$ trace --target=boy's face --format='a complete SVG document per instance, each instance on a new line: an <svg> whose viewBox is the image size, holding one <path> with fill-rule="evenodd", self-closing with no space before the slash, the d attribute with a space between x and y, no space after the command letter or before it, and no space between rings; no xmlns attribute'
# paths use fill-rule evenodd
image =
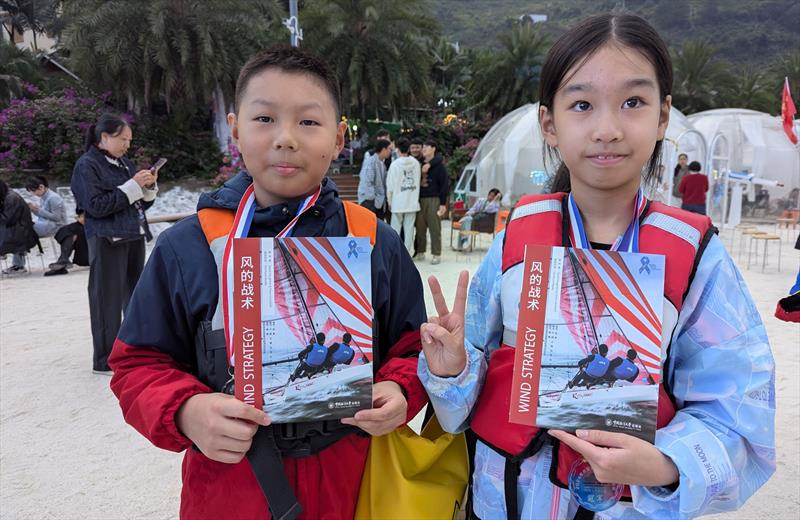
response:
<svg viewBox="0 0 800 520"><path fill-rule="evenodd" d="M333 99L320 81L310 74L287 72L277 69L267 69L253 76L248 83L237 114L228 114L232 136L254 181L256 199L261 208L313 193L319 185L333 158L337 157L343 148L346 123L338 121Z"/></svg>
<svg viewBox="0 0 800 520"><path fill-rule="evenodd" d="M412 156L416 157L420 157L422 152L422 145L418 144L411 144L410 147L409 151Z"/></svg>
<svg viewBox="0 0 800 520"><path fill-rule="evenodd" d="M436 148L432 146L428 145L423 145L422 149L422 153L423 157L427 160L431 160L434 156L436 151Z"/></svg>

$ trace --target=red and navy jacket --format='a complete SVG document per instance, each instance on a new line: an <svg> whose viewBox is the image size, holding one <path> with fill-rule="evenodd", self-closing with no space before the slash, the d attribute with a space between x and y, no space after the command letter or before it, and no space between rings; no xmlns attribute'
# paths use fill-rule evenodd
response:
<svg viewBox="0 0 800 520"><path fill-rule="evenodd" d="M226 353L203 351L195 346L198 327L213 317L219 293L217 267L196 215L180 221L161 234L130 301L109 363L114 372L110 387L120 401L125 420L157 446L172 451L187 450L183 463L182 518L269 517L266 501L246 458L236 465L214 462L192 447L192 442L178 431L174 418L176 411L192 395L214 391L209 373ZM372 300L375 316L375 381L396 381L404 391L408 402L408 419L415 417L428 398L416 374L420 324L426 319L421 278L397 234L383 222L378 222L375 245L371 254ZM297 459L284 457L284 469L307 518L352 518L368 448L368 438L350 434L314 456ZM348 228L342 203L330 178L323 179L320 197L313 207L302 215L294 229L293 236L347 236ZM272 237L282 230L297 212L300 199L256 210L250 230L250 237ZM234 211L252 178L243 172L215 192L201 196L197 209L218 208Z"/></svg>

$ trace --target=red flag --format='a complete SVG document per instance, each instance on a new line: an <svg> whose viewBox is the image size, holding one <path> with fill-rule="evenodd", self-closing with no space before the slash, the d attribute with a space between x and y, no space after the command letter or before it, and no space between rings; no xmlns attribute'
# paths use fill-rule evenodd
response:
<svg viewBox="0 0 800 520"><path fill-rule="evenodd" d="M793 118L796 113L796 109L792 98L790 94L788 79L786 77L782 97L782 106L781 111L784 130L789 140L794 144L798 144L798 138L794 132L793 125Z"/></svg>

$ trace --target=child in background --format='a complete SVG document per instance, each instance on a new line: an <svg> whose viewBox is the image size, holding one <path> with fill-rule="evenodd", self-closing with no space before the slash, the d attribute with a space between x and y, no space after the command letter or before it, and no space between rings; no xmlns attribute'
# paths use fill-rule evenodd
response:
<svg viewBox="0 0 800 520"><path fill-rule="evenodd" d="M161 234L132 298L109 363L115 372L110 386L119 399L126 420L159 448L184 452L181 518L297 518L301 509L304 518L353 518L371 435L385 435L415 416L427 400L416 373L420 325L426 318L420 277L397 234L367 210L342 202L326 172L343 147L346 123L340 121L338 83L323 62L297 49L275 49L253 56L244 66L236 84L235 111L227 118L247 169L213 193L200 197L198 216L185 219ZM219 291L218 270L235 212L241 216L254 193L256 207L249 229L240 236L271 237L286 232L293 236L374 236L371 263L375 382L373 388L373 407L341 421L271 425L270 415L221 392L230 378L220 302L227 296Z"/></svg>
<svg viewBox="0 0 800 520"><path fill-rule="evenodd" d="M762 323L746 287L708 218L645 200L641 192L643 170L649 179L657 169L671 104L672 70L668 49L654 29L639 16L606 14L589 18L563 35L551 48L542 69L540 84L540 123L547 146L561 160L554 184L562 188L560 193L522 197L502 235L498 236L474 277L466 306L467 273L461 274L452 311L448 309L436 278L429 278L438 314L421 328L424 353L420 358L419 373L444 430L454 432L471 428L477 437L472 488L472 514L479 518L582 519L686 518L738 509L775 471L774 416L774 363ZM522 263L525 244L647 252L666 255L663 330L664 357L655 444L621 433L592 430L548 431L508 422L508 409L522 278ZM568 487L569 469L584 457L600 482L626 484L628 496L600 513L583 508Z"/></svg>

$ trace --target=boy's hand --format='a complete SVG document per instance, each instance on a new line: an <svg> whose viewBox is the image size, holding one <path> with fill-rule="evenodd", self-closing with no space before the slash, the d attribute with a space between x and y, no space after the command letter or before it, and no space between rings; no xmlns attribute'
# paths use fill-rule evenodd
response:
<svg viewBox="0 0 800 520"><path fill-rule="evenodd" d="M459 275L458 283L452 311L448 310L440 285L436 277L430 276L428 280L438 316L429 317L428 322L423 324L420 331L423 349L429 369L433 374L442 377L451 377L460 374L466 366L466 353L464 343L464 319L469 273L463 270Z"/></svg>
<svg viewBox="0 0 800 520"><path fill-rule="evenodd" d="M345 418L341 420L342 423L358 427L375 437L387 434L406 422L407 410L407 401L401 387L393 381L383 381L373 384L373 409L358 411L352 418Z"/></svg>
<svg viewBox="0 0 800 520"><path fill-rule="evenodd" d="M267 426L272 421L266 413L242 402L229 395L221 393L196 394L184 402L175 415L175 420L179 430L195 444L203 454L215 461L232 464L240 462L250 448L252 438L255 434L259 425Z"/></svg>
<svg viewBox="0 0 800 520"><path fill-rule="evenodd" d="M438 210L437 213L438 217L440 217L440 218L444 217L447 211L447 209L446 205L440 205Z"/></svg>
<svg viewBox="0 0 800 520"><path fill-rule="evenodd" d="M672 461L653 445L646 441L627 434L594 430L577 430L576 435L556 430L548 430L550 434L580 453L589 462L596 477L600 482L647 486L669 486L679 481L679 472Z"/></svg>

